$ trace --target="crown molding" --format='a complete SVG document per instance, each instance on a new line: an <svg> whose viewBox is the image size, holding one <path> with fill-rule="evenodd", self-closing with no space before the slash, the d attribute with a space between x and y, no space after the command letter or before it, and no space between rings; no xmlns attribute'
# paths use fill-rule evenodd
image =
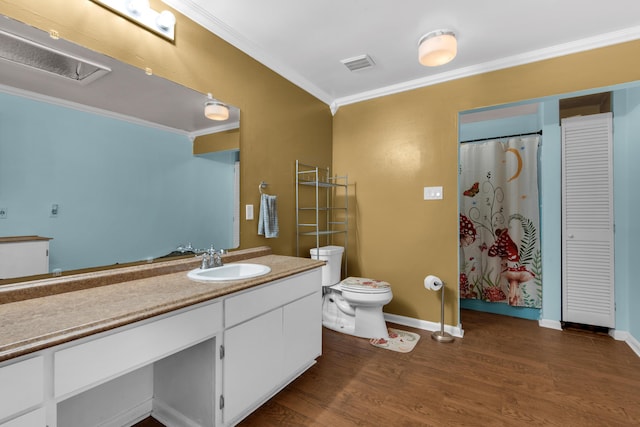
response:
<svg viewBox="0 0 640 427"><path fill-rule="evenodd" d="M163 2L213 33L328 105L332 114L335 115L340 107L376 98L412 90L453 80L530 63L635 40L640 38L640 26L633 27L542 49L526 52L497 60L462 68L452 70L434 75L338 98L334 98L303 77L294 70L269 56L256 45L243 37L230 27L194 3L190 0L162 0Z"/></svg>
<svg viewBox="0 0 640 427"><path fill-rule="evenodd" d="M235 47L305 91L328 105L333 101L333 98L327 93L299 74L298 72L270 56L257 45L241 35L223 22L190 0L161 0L166 4Z"/></svg>
<svg viewBox="0 0 640 427"><path fill-rule="evenodd" d="M558 45L543 49L532 51L472 66L461 68L427 77L413 80L345 97L335 99L330 105L333 115L342 106L415 89L457 79L544 60L630 41L640 39L640 25L626 29L568 43Z"/></svg>

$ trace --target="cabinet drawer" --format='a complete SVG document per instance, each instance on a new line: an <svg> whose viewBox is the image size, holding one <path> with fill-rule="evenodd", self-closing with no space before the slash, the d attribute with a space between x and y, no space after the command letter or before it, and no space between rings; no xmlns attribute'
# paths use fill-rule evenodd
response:
<svg viewBox="0 0 640 427"><path fill-rule="evenodd" d="M43 357L39 356L30 359L5 366L0 369L0 420L31 407L39 404L43 401L44 395L44 364Z"/></svg>
<svg viewBox="0 0 640 427"><path fill-rule="evenodd" d="M227 328L264 313L315 292L321 289L321 278L320 267L316 269L250 289L242 294L225 299L225 327Z"/></svg>
<svg viewBox="0 0 640 427"><path fill-rule="evenodd" d="M218 302L158 320L58 351L54 355L54 395L59 397L102 382L167 356L213 336L222 329L222 304Z"/></svg>

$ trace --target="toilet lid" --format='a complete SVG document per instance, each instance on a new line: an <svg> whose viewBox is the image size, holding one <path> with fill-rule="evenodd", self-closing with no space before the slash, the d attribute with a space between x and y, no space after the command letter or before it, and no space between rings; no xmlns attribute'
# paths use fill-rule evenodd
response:
<svg viewBox="0 0 640 427"><path fill-rule="evenodd" d="M372 279L357 277L349 277L340 282L340 288L347 291L365 293L380 293L389 292L391 287L389 283L382 281Z"/></svg>

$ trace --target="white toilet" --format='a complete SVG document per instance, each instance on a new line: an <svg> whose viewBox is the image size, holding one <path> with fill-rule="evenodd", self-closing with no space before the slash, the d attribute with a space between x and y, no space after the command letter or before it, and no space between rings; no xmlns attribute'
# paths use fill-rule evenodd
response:
<svg viewBox="0 0 640 427"><path fill-rule="evenodd" d="M342 257L345 248L338 246L326 246L311 249L311 258L326 261L326 265L322 267L323 305L323 326L336 331L364 338L388 338L388 333L382 310L383 306L391 301L393 296L390 285L386 282L370 279L355 277L348 277L340 282Z"/></svg>

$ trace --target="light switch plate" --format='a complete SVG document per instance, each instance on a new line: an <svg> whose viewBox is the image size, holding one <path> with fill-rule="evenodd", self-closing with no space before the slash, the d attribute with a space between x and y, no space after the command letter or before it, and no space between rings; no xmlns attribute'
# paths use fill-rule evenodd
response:
<svg viewBox="0 0 640 427"><path fill-rule="evenodd" d="M254 206L251 204L247 204L249 205L245 205L245 219L248 220L253 220L254 218Z"/></svg>
<svg viewBox="0 0 640 427"><path fill-rule="evenodd" d="M424 187L424 200L439 200L443 199L443 187L441 186L434 186L432 187Z"/></svg>

